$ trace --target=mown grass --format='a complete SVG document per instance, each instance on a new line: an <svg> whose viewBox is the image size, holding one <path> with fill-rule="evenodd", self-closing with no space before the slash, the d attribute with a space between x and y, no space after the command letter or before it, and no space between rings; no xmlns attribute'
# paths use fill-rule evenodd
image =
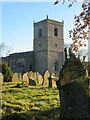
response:
<svg viewBox="0 0 90 120"><path fill-rule="evenodd" d="M23 86L19 84L8 83L4 83L2 86L2 119L8 120L12 119L19 120L25 119L26 120L38 120L36 119L43 120L57 120L59 116L59 105L60 107L59 93L57 89L58 88L50 88L43 86Z"/></svg>

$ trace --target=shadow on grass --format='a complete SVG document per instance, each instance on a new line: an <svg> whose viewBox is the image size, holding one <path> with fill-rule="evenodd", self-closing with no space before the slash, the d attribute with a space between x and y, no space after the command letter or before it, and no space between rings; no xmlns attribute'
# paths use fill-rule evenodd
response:
<svg viewBox="0 0 90 120"><path fill-rule="evenodd" d="M26 113L16 113L9 115L3 116L1 120L90 120L90 118L61 118L60 115L60 108L57 108L55 109L43 111L33 110L35 111L30 111Z"/></svg>
<svg viewBox="0 0 90 120"><path fill-rule="evenodd" d="M40 89L44 90L45 89L46 91L46 88L51 89L53 89L47 86L42 86L44 85L40 86L42 85L36 87L38 88L35 87L37 86L31 85L24 85L26 84L22 85L22 83L17 83L17 84L10 87L11 88L25 88L29 87L30 89ZM53 88L56 89L58 88Z"/></svg>
<svg viewBox="0 0 90 120"><path fill-rule="evenodd" d="M2 120L59 120L60 110L60 108L57 108L55 109L43 111L33 110L34 111L29 111L26 113L15 113L10 115L2 116Z"/></svg>
<svg viewBox="0 0 90 120"><path fill-rule="evenodd" d="M28 88L31 90L37 90L35 89L39 90L43 90L50 89L49 87L44 86L40 87L42 86L38 86L36 89L36 86L23 85L20 83L17 84L10 87L11 89L9 90L5 89L7 90L2 91L2 93L8 92L12 93L16 92L14 93L18 92L18 89L21 88L26 90ZM12 89L13 88L17 88L17 90ZM54 87L54 89L55 89L55 88Z"/></svg>

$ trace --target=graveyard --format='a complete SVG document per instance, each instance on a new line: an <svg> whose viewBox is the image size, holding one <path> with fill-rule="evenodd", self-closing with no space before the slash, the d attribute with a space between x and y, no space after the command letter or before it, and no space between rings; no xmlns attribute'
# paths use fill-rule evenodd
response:
<svg viewBox="0 0 90 120"><path fill-rule="evenodd" d="M2 117L3 117L2 120L7 119L12 120L34 120L38 119L47 120L45 119L50 120L55 119L57 120L59 115L59 111L60 103L58 90L55 88L49 88L45 86L39 86L41 85L36 86L32 86L26 85L23 86L16 83L4 83L2 86Z"/></svg>
<svg viewBox="0 0 90 120"><path fill-rule="evenodd" d="M13 73L12 79L11 82L3 82L3 76L4 75L0 74L0 79L2 86L2 111L1 109L2 116L2 120L26 120L58 120L60 116L60 107L63 107L63 102L59 95L63 92L62 91L66 92L66 96L67 95L65 99L66 101L66 105L68 108L68 104L74 103L69 101L70 98L78 99L76 98L80 99L76 96L75 98L73 97L71 97L67 94L72 94L71 96L75 95L75 94L78 95L79 91L78 86L80 82L81 85L85 85L82 87L86 90L90 90L90 84L88 87L87 80L87 75L84 68L82 64L79 60L72 56L71 58L66 60L65 64L62 69L63 69L63 76L61 71L60 76L59 76L58 75L56 79L54 74L50 74L49 71L47 71L42 75L38 73L30 71L30 72L25 73L22 75L17 73ZM56 81L59 79L61 79L61 88L59 83L59 88L56 85ZM67 113L67 116L63 111L61 115L65 114L63 115L65 116L66 115L66 117L70 115L72 113ZM52 79L52 84L50 84L51 82L49 82L51 76ZM81 97L81 101L77 103L79 103L79 104L83 101ZM80 89L80 94L82 93ZM90 91L89 93L89 98L90 96ZM81 108L80 110L80 115L81 113ZM60 77L63 77L61 78L57 78ZM65 108L62 109L65 110ZM60 90L57 89L59 89L60 87ZM79 65L79 69L78 67ZM61 101L61 105L60 103Z"/></svg>
<svg viewBox="0 0 90 120"><path fill-rule="evenodd" d="M43 77L41 74L34 72L30 71L30 72L25 73L22 75L17 73L13 73L12 79L11 82L4 82L3 80L3 76L1 73L0 76L1 80L0 80L2 84L2 111L1 109L2 116L2 120L6 119L21 120L23 119L28 120L45 119L45 120L52 119L58 119L60 110L60 101L58 89L56 87L56 83L54 79L52 83L52 85L50 88L49 85L48 78L50 75L49 71L46 71Z"/></svg>
<svg viewBox="0 0 90 120"><path fill-rule="evenodd" d="M83 0L82 7L83 11L77 16L77 13L73 13L79 10L78 7L72 9L70 13L65 7L63 10L50 7L46 4L47 17L43 20L38 21L33 19L34 18L40 19L42 12L44 13L44 11L40 12L38 7L33 6L33 10L29 9L30 7L25 8L23 13L18 14L22 6L21 4L18 8L15 3L14 7L10 2L10 7L5 7L9 5L2 4L6 6L2 8L8 12L4 12L5 23L4 39L10 41L9 44L13 46L15 43L19 50L14 50L17 52L9 54L10 50L6 50L8 48L2 44L0 45L1 49L0 50L0 58L3 58L0 62L0 91L1 89L0 98L0 116L2 120L61 120L70 118L71 120L76 119L90 119L90 54L89 56L90 51L87 51L87 49L79 49L81 48L89 46L90 42L85 42L86 40L90 40L90 0ZM32 40L31 36L28 37L28 33L31 34L29 23L33 21L33 49L31 49L31 43L29 44L30 40ZM72 7L73 3L80 0L67 0L70 3L68 7ZM55 0L54 6L61 1L63 1L63 5L66 1L66 0ZM47 16L52 14L52 18L55 13L56 20L51 19ZM72 24L71 16L74 15L74 21L75 23L73 27ZM29 46L29 51L23 51L23 44L25 48ZM12 24L21 19L20 23ZM33 12L32 16L35 16L31 18L30 12L34 11ZM12 28L9 35L8 33L9 28ZM58 12L59 10L59 19L56 15ZM67 29L69 33L69 39L67 33ZM68 41L72 38L72 42ZM12 41L16 42L12 45ZM29 14L24 15L24 13L29 13ZM19 44L20 38L21 38L21 42ZM13 14L10 14L11 10ZM17 15L14 17L11 15ZM65 19L63 16L61 15L65 15ZM23 32L22 34L22 30L26 30ZM19 37L20 33L22 37ZM6 53L3 53L4 49ZM15 6L16 6L16 12L15 10ZM27 8L29 10L26 12ZM22 22L23 24L19 26ZM65 34L63 33L65 29ZM25 16L28 15L28 18ZM2 55L5 54L5 57ZM10 12L9 9L6 8L10 8ZM9 13L9 17L8 14L5 13ZM27 21L26 23L25 18ZM81 53L80 55L79 50ZM18 29L21 28L21 30ZM35 15L34 14L35 10Z"/></svg>

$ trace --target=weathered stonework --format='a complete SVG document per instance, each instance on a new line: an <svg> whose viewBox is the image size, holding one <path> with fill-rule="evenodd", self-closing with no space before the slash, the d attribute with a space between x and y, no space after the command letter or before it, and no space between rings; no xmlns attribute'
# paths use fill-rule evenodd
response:
<svg viewBox="0 0 90 120"><path fill-rule="evenodd" d="M7 61L8 64L11 68L13 72L23 73L32 71L37 72L41 73L39 74L44 74L45 71L48 70L51 72L49 73L59 73L60 70L64 62L64 46L63 29L63 22L60 22L53 20L47 18L47 19L37 22L34 23L34 39L33 41L34 51L25 52L19 53L10 54L8 57L4 58L3 57L3 61Z"/></svg>
<svg viewBox="0 0 90 120"><path fill-rule="evenodd" d="M47 18L48 19L43 20L39 22L34 23L34 45L35 61L35 71L40 72L42 74L46 71L44 70L49 70L51 73L56 72L58 73L60 70L64 62L64 47L63 30L63 22L59 22L54 20L51 20ZM41 28L42 31L42 33L39 37L38 33ZM58 32L56 36L54 34L54 29L57 29L57 33ZM56 71L55 69L55 65L56 61L58 65L56 66L58 67Z"/></svg>

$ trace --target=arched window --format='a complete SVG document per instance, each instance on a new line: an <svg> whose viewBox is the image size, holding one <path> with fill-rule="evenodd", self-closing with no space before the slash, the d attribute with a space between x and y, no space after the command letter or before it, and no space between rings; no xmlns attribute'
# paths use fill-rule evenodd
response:
<svg viewBox="0 0 90 120"><path fill-rule="evenodd" d="M58 71L58 61L56 61L55 64L55 71Z"/></svg>
<svg viewBox="0 0 90 120"><path fill-rule="evenodd" d="M54 36L58 36L58 29L56 28L54 28Z"/></svg>

